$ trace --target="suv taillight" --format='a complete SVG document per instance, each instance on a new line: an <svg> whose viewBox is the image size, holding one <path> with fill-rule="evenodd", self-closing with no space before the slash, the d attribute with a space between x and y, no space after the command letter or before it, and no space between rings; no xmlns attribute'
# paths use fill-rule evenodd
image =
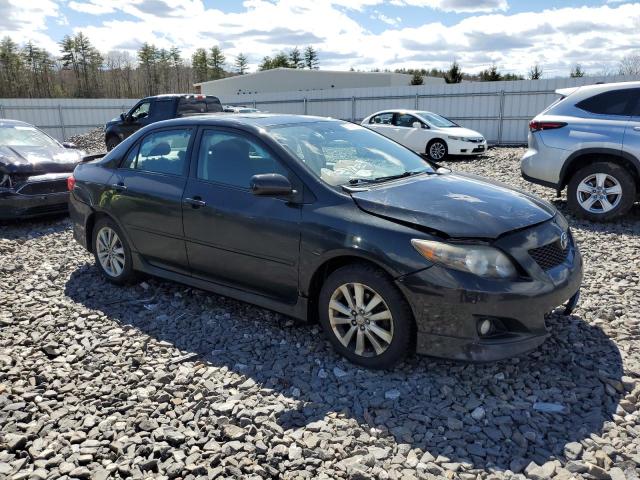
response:
<svg viewBox="0 0 640 480"><path fill-rule="evenodd" d="M563 122L546 121L532 120L529 124L529 128L532 133L537 131L555 129L561 128L567 125L567 123Z"/></svg>
<svg viewBox="0 0 640 480"><path fill-rule="evenodd" d="M73 175L72 175L67 178L67 187L68 191L72 191L74 189L76 181Z"/></svg>

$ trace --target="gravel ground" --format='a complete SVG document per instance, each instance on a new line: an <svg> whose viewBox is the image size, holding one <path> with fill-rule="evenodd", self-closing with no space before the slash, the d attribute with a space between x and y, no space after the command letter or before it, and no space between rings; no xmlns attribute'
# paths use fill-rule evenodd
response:
<svg viewBox="0 0 640 480"><path fill-rule="evenodd" d="M0 478L306 478L401 479L424 478L639 479L640 466L640 210L637 206L624 221L600 226L569 218L587 264L581 303L572 316L563 316L559 310L548 317L552 335L542 347L528 355L493 364L473 365L413 356L392 372L370 372L355 367L334 354L317 329L253 306L169 282L149 278L132 287L119 288L102 281L89 254L73 242L67 218L0 225ZM446 162L453 169L480 173L536 192L565 210L564 200L555 200L552 192L521 181L518 170L519 149L493 149L483 158Z"/></svg>

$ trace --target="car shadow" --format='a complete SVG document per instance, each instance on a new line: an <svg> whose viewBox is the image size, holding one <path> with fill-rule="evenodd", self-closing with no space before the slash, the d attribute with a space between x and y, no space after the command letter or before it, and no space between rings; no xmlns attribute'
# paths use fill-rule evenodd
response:
<svg viewBox="0 0 640 480"><path fill-rule="evenodd" d="M576 228L605 234L618 235L620 234L632 236L640 236L640 203L636 202L628 212L624 215L611 221L603 222L594 222L577 217L569 210L565 195L560 198L554 198L551 202L568 220L572 229Z"/></svg>
<svg viewBox="0 0 640 480"><path fill-rule="evenodd" d="M541 464L553 459L566 460L563 453L566 444L601 434L604 423L612 419L624 390L621 381L624 366L618 348L599 327L586 323L578 315L564 316L557 312L549 315L550 337L545 344L530 354L492 364L471 364L413 356L392 371L368 371L348 363L333 352L316 325L302 324L261 308L170 282L149 278L140 284L124 288L115 286L102 279L94 265L86 263L72 273L65 286L65 294L74 301L90 309L100 311L125 328L134 328L158 341L167 342L209 367L227 369L254 381L264 389L260 402L270 395L287 397L296 407L280 411L276 421L284 430L304 428L329 416L351 430L356 422L361 426L358 435L379 437L373 444L382 447L403 444L422 450L417 459L443 456L440 461L460 464L473 468L521 471L531 461Z"/></svg>

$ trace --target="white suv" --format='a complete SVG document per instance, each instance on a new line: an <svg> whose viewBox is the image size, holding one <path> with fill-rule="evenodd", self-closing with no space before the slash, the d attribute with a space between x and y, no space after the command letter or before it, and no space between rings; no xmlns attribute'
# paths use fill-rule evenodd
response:
<svg viewBox="0 0 640 480"><path fill-rule="evenodd" d="M360 124L388 137L420 154L425 154L433 161L443 160L447 155L478 155L484 153L487 148L487 143L483 135L475 131L460 126L448 119L432 112L412 110L385 110L366 117Z"/></svg>
<svg viewBox="0 0 640 480"><path fill-rule="evenodd" d="M605 221L626 213L637 199L637 194L640 190L640 82L626 82L584 86L557 90L560 98L532 120L529 125L528 149L521 161L522 176L529 181L556 189L559 194L566 186L568 207L578 216L596 221Z"/></svg>

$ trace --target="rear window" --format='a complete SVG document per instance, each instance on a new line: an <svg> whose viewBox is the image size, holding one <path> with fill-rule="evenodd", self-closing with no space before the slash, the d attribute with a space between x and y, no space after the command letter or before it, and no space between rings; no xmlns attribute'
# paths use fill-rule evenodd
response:
<svg viewBox="0 0 640 480"><path fill-rule="evenodd" d="M623 89L621 90L615 90L601 93L586 99L576 104L577 107L590 113L606 115L615 115L626 116L630 115L630 108L636 102L640 89Z"/></svg>
<svg viewBox="0 0 640 480"><path fill-rule="evenodd" d="M222 112L223 110L222 106L218 98L213 96L189 96L189 97L181 97L178 103L177 116L201 113L207 113Z"/></svg>

